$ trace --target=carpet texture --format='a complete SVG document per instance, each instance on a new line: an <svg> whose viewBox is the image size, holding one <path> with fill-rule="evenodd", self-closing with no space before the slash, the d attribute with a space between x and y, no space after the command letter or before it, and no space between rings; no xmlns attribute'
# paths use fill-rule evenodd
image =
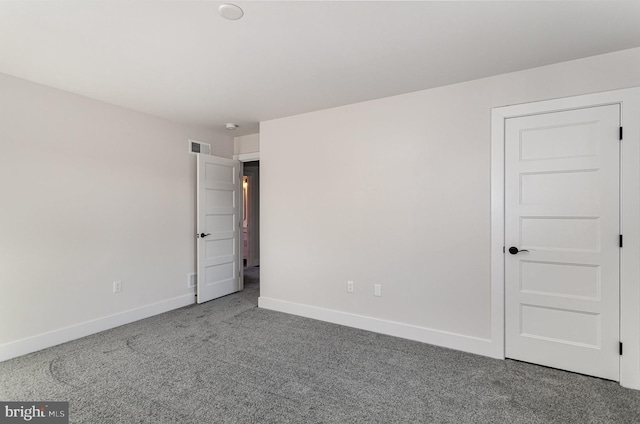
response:
<svg viewBox="0 0 640 424"><path fill-rule="evenodd" d="M203 304L190 306L5 362L0 363L0 400L27 401L31 400L70 401L70 423L104 424L125 423L533 423L640 423L640 393L620 387L617 383L513 361L501 361L257 308L258 282L247 282L245 291Z"/></svg>

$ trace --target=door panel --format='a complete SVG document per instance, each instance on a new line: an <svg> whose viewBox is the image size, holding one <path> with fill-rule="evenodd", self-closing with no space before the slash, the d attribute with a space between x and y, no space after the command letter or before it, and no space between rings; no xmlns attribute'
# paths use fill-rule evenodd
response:
<svg viewBox="0 0 640 424"><path fill-rule="evenodd" d="M619 142L620 111L618 104L506 119L505 127L505 338L505 355L511 358L614 380L619 380ZM511 246L521 250L516 254L508 253Z"/></svg>
<svg viewBox="0 0 640 424"><path fill-rule="evenodd" d="M240 244L240 225L241 199L240 162L208 155L198 155L198 200L197 204L198 214L197 224L198 232L197 253L198 269L197 302L201 303L241 290Z"/></svg>

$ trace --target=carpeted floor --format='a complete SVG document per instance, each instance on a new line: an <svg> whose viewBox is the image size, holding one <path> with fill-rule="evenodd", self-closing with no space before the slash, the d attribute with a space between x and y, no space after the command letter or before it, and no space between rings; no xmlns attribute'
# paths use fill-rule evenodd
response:
<svg viewBox="0 0 640 424"><path fill-rule="evenodd" d="M513 361L501 361L257 308L258 281L245 283L245 291L203 304L190 306L9 361L0 364L0 400L31 400L70 401L70 422L91 424L138 423L571 423L640 423L640 392L621 388L617 383Z"/></svg>
<svg viewBox="0 0 640 424"><path fill-rule="evenodd" d="M243 291L239 293L240 295L257 306L258 304L260 276L260 267L253 267L245 268L243 272L244 277L243 279L244 283L244 287Z"/></svg>

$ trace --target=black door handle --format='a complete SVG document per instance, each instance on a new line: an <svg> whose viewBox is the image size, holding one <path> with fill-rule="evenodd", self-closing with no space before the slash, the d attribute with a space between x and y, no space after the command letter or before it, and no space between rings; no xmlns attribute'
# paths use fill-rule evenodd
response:
<svg viewBox="0 0 640 424"><path fill-rule="evenodd" d="M517 254L520 252L529 252L529 250L524 250L526 249L519 250L517 247L513 246L508 249L508 251L513 255Z"/></svg>
<svg viewBox="0 0 640 424"><path fill-rule="evenodd" d="M201 232L200 237L203 238L207 236L212 235L209 233L202 233Z"/></svg>

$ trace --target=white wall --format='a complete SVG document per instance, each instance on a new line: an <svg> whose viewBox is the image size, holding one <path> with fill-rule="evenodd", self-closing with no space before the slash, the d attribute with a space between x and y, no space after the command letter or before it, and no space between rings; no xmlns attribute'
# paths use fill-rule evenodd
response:
<svg viewBox="0 0 640 424"><path fill-rule="evenodd" d="M188 138L212 143L213 154L230 158L234 154L231 137L216 135L203 129L185 126L4 75L0 75L0 262L0 360L151 314L193 302L193 289L187 288L187 273L195 271L195 156L188 153ZM113 280L122 280L122 293L112 294Z"/></svg>
<svg viewBox="0 0 640 424"><path fill-rule="evenodd" d="M490 118L493 107L582 94L640 85L640 49L633 49L464 83L270 121L261 123L261 306L489 355L486 345L491 340L490 299ZM355 294L346 293L346 280L355 281ZM382 284L382 297L373 297L373 284Z"/></svg>
<svg viewBox="0 0 640 424"><path fill-rule="evenodd" d="M251 135L240 136L234 138L234 154L239 155L260 152L260 134L249 134Z"/></svg>

